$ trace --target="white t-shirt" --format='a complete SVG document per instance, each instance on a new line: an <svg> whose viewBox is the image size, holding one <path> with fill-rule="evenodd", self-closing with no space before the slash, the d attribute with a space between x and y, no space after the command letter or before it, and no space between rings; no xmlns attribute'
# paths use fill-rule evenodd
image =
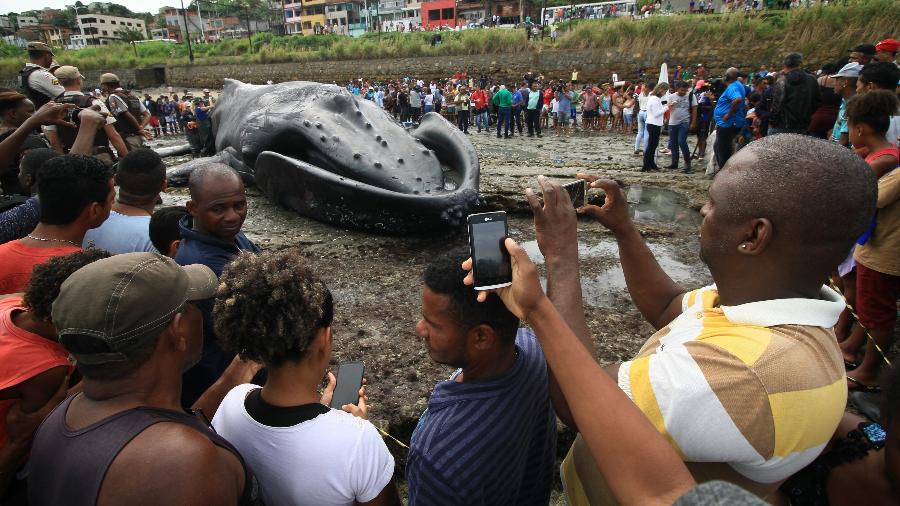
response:
<svg viewBox="0 0 900 506"><path fill-rule="evenodd" d="M641 111L646 111L649 99L649 95L645 95L641 94L637 96L639 107Z"/></svg>
<svg viewBox="0 0 900 506"><path fill-rule="evenodd" d="M553 113L558 113L559 109L559 104L557 99L553 98L551 101L551 109Z"/></svg>
<svg viewBox="0 0 900 506"><path fill-rule="evenodd" d="M432 106L434 102L434 95L432 94L425 94L423 98L423 104L426 106Z"/></svg>
<svg viewBox="0 0 900 506"><path fill-rule="evenodd" d="M290 427L271 427L260 424L247 413L244 402L248 392L260 387L250 384L243 384L232 389L223 400L212 421L214 429L235 447L258 478L263 501L269 506L280 505L313 506L346 505L373 500L391 481L394 470L394 460L375 427L369 422L342 411L333 409L315 418Z"/></svg>

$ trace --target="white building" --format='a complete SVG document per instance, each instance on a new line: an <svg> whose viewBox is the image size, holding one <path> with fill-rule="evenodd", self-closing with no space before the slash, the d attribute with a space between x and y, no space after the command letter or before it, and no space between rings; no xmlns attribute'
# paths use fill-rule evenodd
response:
<svg viewBox="0 0 900 506"><path fill-rule="evenodd" d="M147 28L143 19L129 18L99 14L80 14L77 18L78 26L71 37L71 47L80 48L91 46L107 45L122 38L122 33L130 31L137 31L147 38Z"/></svg>
<svg viewBox="0 0 900 506"><path fill-rule="evenodd" d="M12 23L9 18L9 16L3 15L1 16L0 17L0 29L11 30L13 29Z"/></svg>
<svg viewBox="0 0 900 506"><path fill-rule="evenodd" d="M28 27L31 26L35 26L39 24L39 20L33 16L25 16L20 15L16 16L18 28Z"/></svg>

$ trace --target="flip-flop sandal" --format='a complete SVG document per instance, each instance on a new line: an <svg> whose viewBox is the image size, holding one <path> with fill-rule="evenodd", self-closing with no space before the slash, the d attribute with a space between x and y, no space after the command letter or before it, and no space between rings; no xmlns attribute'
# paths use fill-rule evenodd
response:
<svg viewBox="0 0 900 506"><path fill-rule="evenodd" d="M845 370L848 372L854 370L859 367L859 364L857 363L844 360Z"/></svg>
<svg viewBox="0 0 900 506"><path fill-rule="evenodd" d="M875 394L881 393L881 389L880 385L869 386L862 383L858 380L854 378L847 376L847 380L853 384L853 387L848 388L849 391L862 392L868 393Z"/></svg>

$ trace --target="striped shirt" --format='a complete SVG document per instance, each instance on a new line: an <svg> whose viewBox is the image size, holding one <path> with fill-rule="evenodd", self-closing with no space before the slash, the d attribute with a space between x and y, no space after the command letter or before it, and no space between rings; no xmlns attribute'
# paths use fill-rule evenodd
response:
<svg viewBox="0 0 900 506"><path fill-rule="evenodd" d="M531 329L519 329L516 339L518 355L515 363L502 377L490 380L457 383L455 379L461 371L456 371L449 380L438 382L412 437L406 472L409 488L409 505L546 505L549 500L555 466L556 438L556 416L550 402L547 365L537 339Z"/></svg>
<svg viewBox="0 0 900 506"><path fill-rule="evenodd" d="M734 306L720 306L714 285L683 295L682 314L647 341L635 358L619 366L618 384L676 449L700 483L713 475L762 492L806 466L819 455L838 425L845 408L847 393L844 366L832 329L845 305L841 296L824 286L818 299L785 299L761 301ZM584 490L591 505L603 503L592 499L593 473L579 464L577 442L571 454L577 476L570 480L572 466L562 465L570 497ZM571 500L573 505L586 504L579 500Z"/></svg>

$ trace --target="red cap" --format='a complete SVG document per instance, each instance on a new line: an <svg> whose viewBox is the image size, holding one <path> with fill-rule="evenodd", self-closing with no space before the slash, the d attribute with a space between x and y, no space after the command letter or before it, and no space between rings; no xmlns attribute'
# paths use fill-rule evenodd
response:
<svg viewBox="0 0 900 506"><path fill-rule="evenodd" d="M885 39L876 44L876 51L885 51L891 53L897 53L900 49L900 42L894 39L890 38L889 39Z"/></svg>

